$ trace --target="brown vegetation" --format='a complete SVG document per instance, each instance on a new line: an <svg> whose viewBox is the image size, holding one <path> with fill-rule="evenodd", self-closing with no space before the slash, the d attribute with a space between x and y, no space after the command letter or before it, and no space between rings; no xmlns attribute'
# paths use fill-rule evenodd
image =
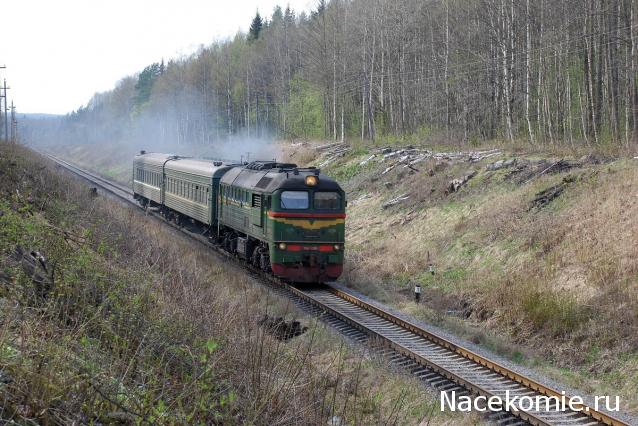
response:
<svg viewBox="0 0 638 426"><path fill-rule="evenodd" d="M401 166L387 173L388 161L372 160L362 167L360 163L371 156L367 149L360 148L327 167L327 173L342 175L349 197L345 283L365 293L421 317L443 324L472 339L501 351L517 360L540 364L552 374L592 392L620 394L631 409L638 407L635 397L638 384L638 247L638 159L578 155L557 157L540 153L508 153L475 163L445 160L420 163L418 172ZM417 281L423 286L422 305L412 303L411 286ZM477 173L455 192L445 191L452 180ZM386 202L407 194L407 199L384 209ZM301 146L288 149L297 159ZM551 366L569 369L575 373L552 370ZM429 265L434 264L435 274L429 273Z"/></svg>
<svg viewBox="0 0 638 426"><path fill-rule="evenodd" d="M391 423L412 424L433 416L433 398L412 380L384 372L373 362L353 353L331 333L215 257L139 211L91 194L87 187L57 173L51 165L21 148L0 145L0 393L2 421L54 424L86 423L237 424L323 424L334 415L357 424ZM37 249L46 264L54 266L52 290L36 300L27 295L34 282L13 254L16 245ZM310 329L287 342L277 339L257 323L263 314L298 319ZM472 422L470 418L436 416L430 424Z"/></svg>

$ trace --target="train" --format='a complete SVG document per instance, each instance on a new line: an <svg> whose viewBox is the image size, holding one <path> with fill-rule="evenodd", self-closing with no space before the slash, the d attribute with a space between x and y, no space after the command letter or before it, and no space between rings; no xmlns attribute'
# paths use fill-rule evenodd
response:
<svg viewBox="0 0 638 426"><path fill-rule="evenodd" d="M299 167L295 164L272 161L255 161L248 163L236 163L141 151L133 160L132 187L135 199L144 207L158 212L167 220L205 235L210 241L261 270L287 281L298 283L319 283L336 280L343 272L345 242L346 194L337 182L314 167Z"/></svg>

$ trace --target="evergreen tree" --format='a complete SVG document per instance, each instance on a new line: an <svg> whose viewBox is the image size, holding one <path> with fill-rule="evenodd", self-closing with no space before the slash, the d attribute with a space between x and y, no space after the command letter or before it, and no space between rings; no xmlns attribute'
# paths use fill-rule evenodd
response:
<svg viewBox="0 0 638 426"><path fill-rule="evenodd" d="M253 19L249 30L248 39L251 41L257 40L263 27L263 22L261 17L258 11Z"/></svg>
<svg viewBox="0 0 638 426"><path fill-rule="evenodd" d="M316 11L311 11L311 17L315 18L316 17L322 14L326 9L326 4L325 0L319 0Z"/></svg>
<svg viewBox="0 0 638 426"><path fill-rule="evenodd" d="M146 67L140 74L138 78L138 82L135 85L135 91L134 104L136 108L139 108L145 104L150 98L153 85L158 76L163 72L163 60L162 64L154 63Z"/></svg>
<svg viewBox="0 0 638 426"><path fill-rule="evenodd" d="M291 27L294 23L295 17L294 12L290 8L289 4L285 10L284 17L287 27Z"/></svg>
<svg viewBox="0 0 638 426"><path fill-rule="evenodd" d="M271 25L276 26L282 23L284 19L284 15L281 7L277 5L274 9L273 14L271 20Z"/></svg>

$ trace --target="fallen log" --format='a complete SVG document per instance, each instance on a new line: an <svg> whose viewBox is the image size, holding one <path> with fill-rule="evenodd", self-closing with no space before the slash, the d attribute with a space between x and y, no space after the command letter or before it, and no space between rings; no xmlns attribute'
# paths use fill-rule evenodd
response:
<svg viewBox="0 0 638 426"><path fill-rule="evenodd" d="M368 162L376 157L376 154L372 154L371 156L364 160L359 163L360 166L362 166L368 163Z"/></svg>
<svg viewBox="0 0 638 426"><path fill-rule="evenodd" d="M395 168L395 166L399 163L396 163L386 168L381 174L384 175L386 174Z"/></svg>
<svg viewBox="0 0 638 426"><path fill-rule="evenodd" d="M341 143L328 143L330 144L326 144L315 147L315 150L320 151L329 149L336 146L341 145Z"/></svg>
<svg viewBox="0 0 638 426"><path fill-rule="evenodd" d="M499 170L504 168L508 168L516 164L517 160L515 159L511 159L509 160L500 160L493 163L487 165L486 169L489 171L494 171Z"/></svg>
<svg viewBox="0 0 638 426"><path fill-rule="evenodd" d="M456 192L478 173L476 171L472 171L461 178L454 179L450 181L446 190L446 194L450 194Z"/></svg>
<svg viewBox="0 0 638 426"><path fill-rule="evenodd" d="M534 209L540 209L546 206L550 203L555 199L560 196L567 186L576 179L572 176L567 176L558 184L550 187L544 190L537 193L531 203L530 207L527 211Z"/></svg>
<svg viewBox="0 0 638 426"><path fill-rule="evenodd" d="M387 202L383 204L382 203L382 208L385 209L394 205L396 205L410 198L408 193L406 193Z"/></svg>

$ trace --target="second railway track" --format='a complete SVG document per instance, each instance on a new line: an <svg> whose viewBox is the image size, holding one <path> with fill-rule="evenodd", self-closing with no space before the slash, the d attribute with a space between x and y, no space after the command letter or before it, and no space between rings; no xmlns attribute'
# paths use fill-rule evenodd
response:
<svg viewBox="0 0 638 426"><path fill-rule="evenodd" d="M525 424L549 426L593 426L600 425L627 426L631 424L612 413L598 409L584 402L557 411L553 405L547 406L547 397L568 399L569 395L552 388L423 328L378 306L331 285L299 288L262 273L243 263L240 265L250 271L252 275L274 286L311 312L324 318L330 324L355 340L372 340L386 349L385 353L393 355L391 359L434 386L442 392L454 392L458 395L470 395L514 400L509 411L497 410L491 419L500 424L512 425ZM124 186L82 169L64 160L45 153L52 161L97 186L122 199L139 207L133 198L133 192ZM203 237L184 230L165 220L159 215L151 213L159 219L183 231L186 235L215 250L226 258L234 258ZM530 410L523 404L531 400L546 401Z"/></svg>

